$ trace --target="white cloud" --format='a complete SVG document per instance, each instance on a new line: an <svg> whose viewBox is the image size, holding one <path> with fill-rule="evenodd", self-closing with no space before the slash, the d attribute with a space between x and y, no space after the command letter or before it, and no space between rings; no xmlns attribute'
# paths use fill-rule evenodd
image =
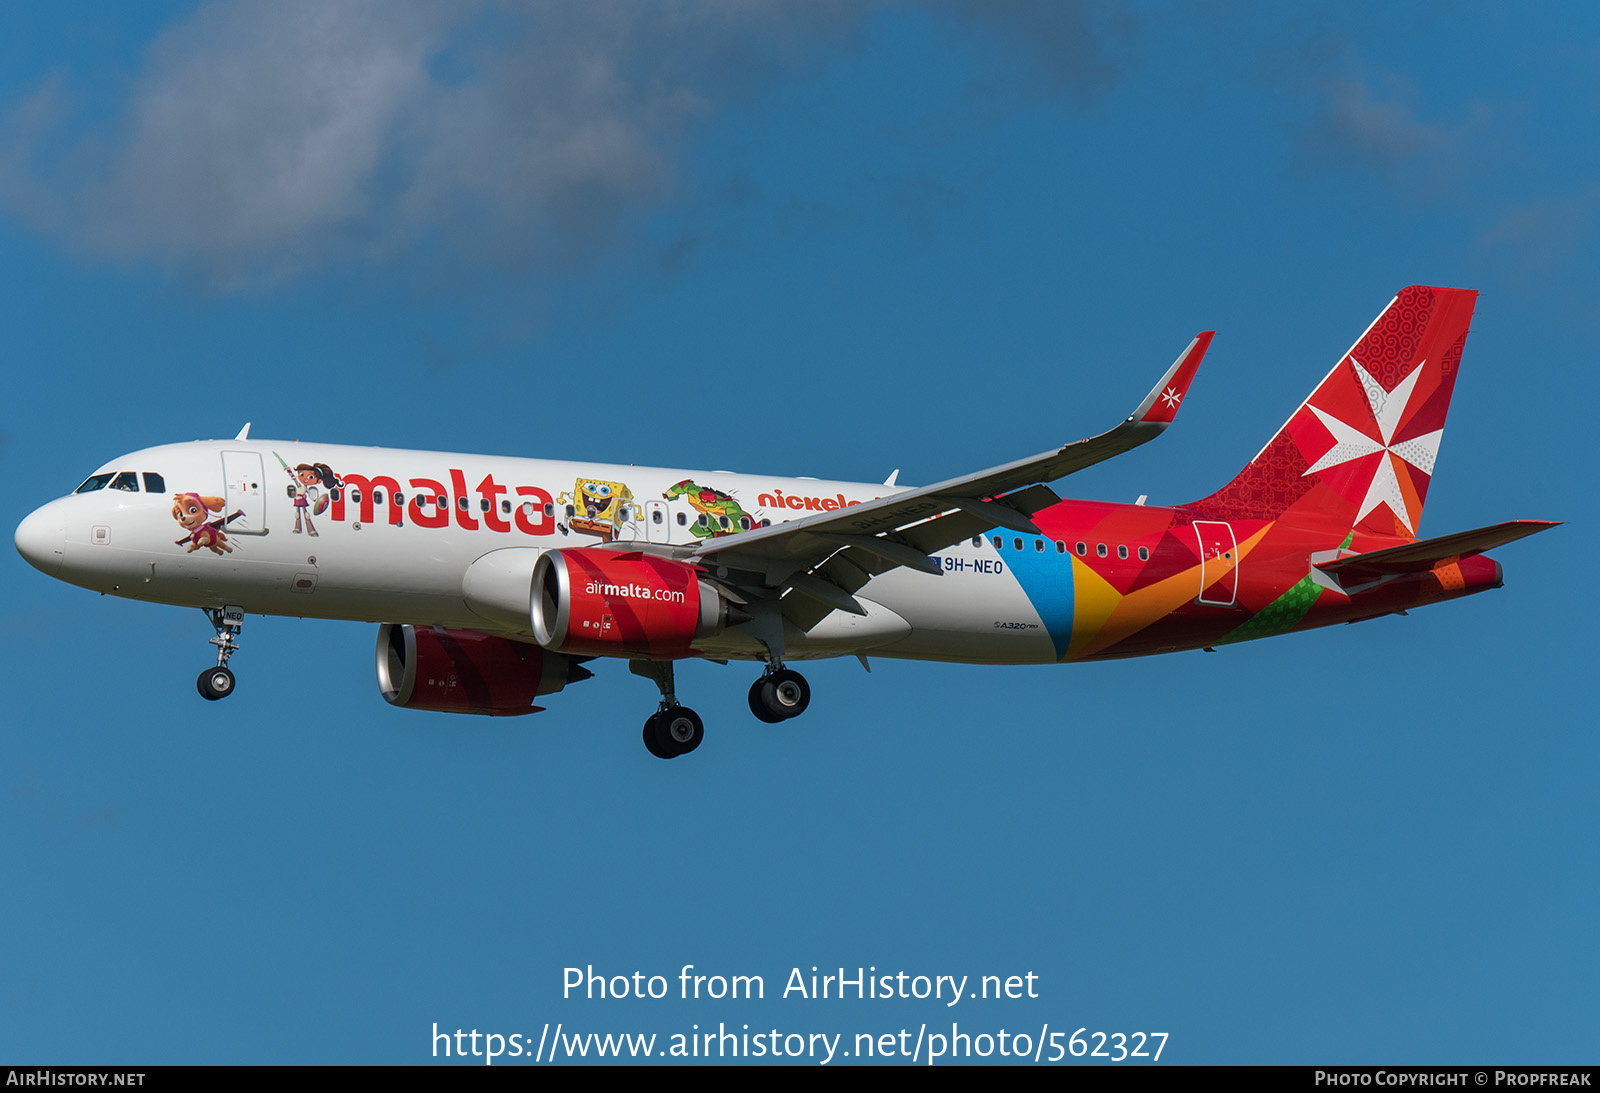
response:
<svg viewBox="0 0 1600 1093"><path fill-rule="evenodd" d="M86 119L73 105L71 80L56 79L10 110L0 134L0 208L90 256L160 266L224 289L268 284L302 271L421 252L522 269L558 268L607 249L641 213L658 208L678 192L686 141L697 123L832 55L855 35L877 0L475 0L212 0L153 41L125 95L107 118ZM988 66L988 80L1086 103L1124 71L1101 40L1125 44L1134 31L1090 2L1021 2L1004 8L955 0L935 7Z"/></svg>
<svg viewBox="0 0 1600 1093"><path fill-rule="evenodd" d="M155 40L118 116L103 126L73 125L66 90L56 80L11 111L0 155L0 201L32 224L89 253L186 269L224 287L268 281L329 261L385 253L425 238L513 263L560 260L603 238L633 207L659 199L672 185L675 146L688 122L712 110L707 94L737 94L859 14L860 5L691 0L645 5L504 0L465 5L408 0L216 0Z"/></svg>

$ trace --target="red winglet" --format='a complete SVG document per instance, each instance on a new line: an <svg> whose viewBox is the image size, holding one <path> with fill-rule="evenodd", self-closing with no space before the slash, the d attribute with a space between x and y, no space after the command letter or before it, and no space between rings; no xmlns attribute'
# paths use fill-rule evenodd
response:
<svg viewBox="0 0 1600 1093"><path fill-rule="evenodd" d="M1135 421L1165 425L1172 421L1195 375L1215 332L1205 331L1196 336L1140 408L1142 412L1135 415Z"/></svg>

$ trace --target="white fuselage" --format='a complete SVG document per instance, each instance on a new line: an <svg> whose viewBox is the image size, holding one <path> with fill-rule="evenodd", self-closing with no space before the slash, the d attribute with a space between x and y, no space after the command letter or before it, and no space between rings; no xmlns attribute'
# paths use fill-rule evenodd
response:
<svg viewBox="0 0 1600 1093"><path fill-rule="evenodd" d="M195 442L145 449L111 461L95 473L113 477L99 488L66 496L39 508L17 531L18 548L39 568L75 585L135 599L211 609L229 605L254 613L473 629L531 640L527 580L539 551L614 543L693 545L707 537L804 517L896 493L901 488L875 484L251 439ZM993 663L1049 663L1058 657L1037 610L986 535L935 554L946 570L939 577L902 568L880 574L857 593L866 616L836 611L803 633L788 627L787 655L800 658L871 652L875 655ZM763 647L736 626L696 646L706 656L761 659ZM217 505L203 513L213 530L181 524L174 505L189 498ZM337 485L327 483L301 466L326 468ZM1061 558L1062 580L1071 581L1070 561Z"/></svg>

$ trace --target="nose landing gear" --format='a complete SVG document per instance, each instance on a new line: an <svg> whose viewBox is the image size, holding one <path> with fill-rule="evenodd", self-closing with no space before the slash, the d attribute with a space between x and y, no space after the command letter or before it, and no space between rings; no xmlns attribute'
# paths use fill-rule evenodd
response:
<svg viewBox="0 0 1600 1093"><path fill-rule="evenodd" d="M212 609L206 612L217 634L210 641L218 650L216 666L202 671L197 679L197 690L203 698L213 701L225 698L234 691L235 677L227 665L228 660L239 648L238 636L241 630L244 613L241 607L229 606L221 609Z"/></svg>

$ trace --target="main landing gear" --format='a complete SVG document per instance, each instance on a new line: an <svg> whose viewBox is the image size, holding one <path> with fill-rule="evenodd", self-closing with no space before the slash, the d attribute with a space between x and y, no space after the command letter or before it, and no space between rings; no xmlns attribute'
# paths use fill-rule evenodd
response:
<svg viewBox="0 0 1600 1093"><path fill-rule="evenodd" d="M644 746L657 758L670 759L689 753L698 747L704 736L703 722L695 711L678 703L674 691L674 667L672 662L632 660L630 670L655 682L662 694L658 710L644 723L642 735ZM808 706L811 695L809 684L800 673L785 668L774 658L766 671L749 689L749 705L753 714L763 722L773 724L799 716Z"/></svg>
<svg viewBox="0 0 1600 1093"><path fill-rule="evenodd" d="M239 648L238 636L242 627L243 609L236 607L208 610L208 615L217 635L209 641L218 648L217 665L202 672L197 679L197 690L204 699L215 701L226 697L234 691L235 677L227 665L228 660Z"/></svg>
<svg viewBox="0 0 1600 1093"><path fill-rule="evenodd" d="M673 664L669 661L636 661L630 661L630 671L655 681L661 693L661 701L657 712L644 722L642 738L646 748L657 758L670 759L696 750L703 738L703 722L695 711L678 703L675 697Z"/></svg>
<svg viewBox="0 0 1600 1093"><path fill-rule="evenodd" d="M796 717L805 711L810 701L810 686L800 673L782 667L780 662L773 662L766 673L756 680L749 690L748 699L751 712L761 721L773 724Z"/></svg>

